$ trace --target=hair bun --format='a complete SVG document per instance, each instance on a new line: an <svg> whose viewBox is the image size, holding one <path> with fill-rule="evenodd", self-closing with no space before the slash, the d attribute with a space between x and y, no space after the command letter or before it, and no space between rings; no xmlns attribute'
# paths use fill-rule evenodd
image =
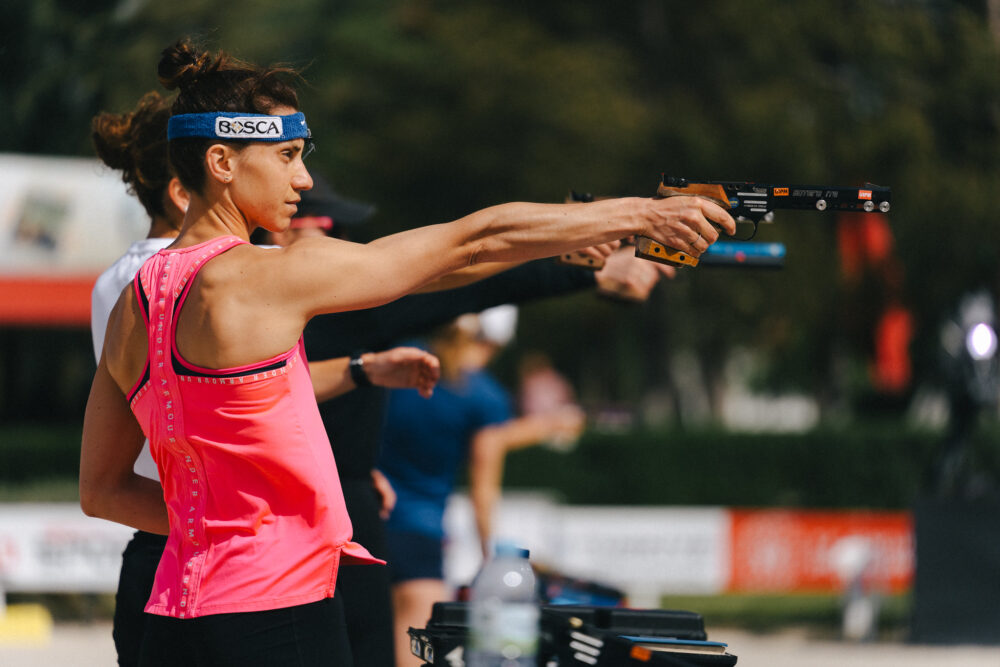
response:
<svg viewBox="0 0 1000 667"><path fill-rule="evenodd" d="M104 163L113 169L120 170L130 170L133 166L133 161L130 153L129 136L131 129L131 118L129 114L121 114L101 113L92 120L92 137L97 154Z"/></svg>
<svg viewBox="0 0 1000 667"><path fill-rule="evenodd" d="M92 120L92 137L94 146L99 158L109 167L122 172L122 179L132 193L136 195L151 217L164 214L163 195L171 176L167 154L166 132L170 111L166 100L158 92L150 92L143 97L132 111L120 114L103 112Z"/></svg>
<svg viewBox="0 0 1000 667"><path fill-rule="evenodd" d="M188 87L204 75L217 69L220 63L220 59L207 52L196 50L187 40L182 40L163 50L158 67L158 77L162 85L169 90Z"/></svg>

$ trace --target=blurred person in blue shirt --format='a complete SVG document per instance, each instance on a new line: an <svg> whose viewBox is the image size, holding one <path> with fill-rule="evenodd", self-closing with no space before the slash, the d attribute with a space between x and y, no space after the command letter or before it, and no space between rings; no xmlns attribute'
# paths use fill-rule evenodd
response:
<svg viewBox="0 0 1000 667"><path fill-rule="evenodd" d="M405 637L408 627L422 627L429 617L433 603L450 598L443 574L444 511L462 465L469 462L469 491L484 556L489 548L493 511L500 496L504 458L509 451L553 440L576 440L584 426L584 414L577 405L568 405L554 411L516 417L507 392L484 368L511 338L516 324L516 307L500 306L476 315L464 315L432 336L426 347L441 360L442 377L431 399L425 400L409 389L390 392L378 466L395 490L396 503L386 522L386 538L397 637ZM420 664L404 642L397 642L397 667Z"/></svg>

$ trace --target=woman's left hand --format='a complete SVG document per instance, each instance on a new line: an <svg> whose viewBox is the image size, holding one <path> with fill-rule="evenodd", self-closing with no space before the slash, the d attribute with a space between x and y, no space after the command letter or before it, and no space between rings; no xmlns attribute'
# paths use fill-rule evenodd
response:
<svg viewBox="0 0 1000 667"><path fill-rule="evenodd" d="M380 501L379 516L384 520L388 519L397 501L397 496L391 484L384 474L377 469L373 468L371 472L372 483L375 491Z"/></svg>

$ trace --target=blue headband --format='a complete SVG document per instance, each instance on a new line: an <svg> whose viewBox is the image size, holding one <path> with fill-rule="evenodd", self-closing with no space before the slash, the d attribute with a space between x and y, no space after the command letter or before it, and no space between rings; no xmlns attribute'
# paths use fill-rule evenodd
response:
<svg viewBox="0 0 1000 667"><path fill-rule="evenodd" d="M168 140L179 138L192 137L244 141L279 142L300 138L308 139L311 135L302 112L282 116L234 112L209 112L205 113L179 114L171 117L168 123Z"/></svg>

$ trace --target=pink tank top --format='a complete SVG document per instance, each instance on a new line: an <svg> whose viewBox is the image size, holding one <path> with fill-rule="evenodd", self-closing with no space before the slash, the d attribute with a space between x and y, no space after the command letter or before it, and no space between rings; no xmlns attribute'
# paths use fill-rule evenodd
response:
<svg viewBox="0 0 1000 667"><path fill-rule="evenodd" d="M210 259L244 241L236 237L222 237L188 248L162 250L143 265L133 283L147 323L149 346L147 369L130 394L130 405L151 444L163 487L171 527L146 612L182 618L220 613L258 611L308 603L333 596L340 563L384 563L350 540L352 533L333 456L315 400L301 339L296 347L276 357L244 367L216 370L197 367L182 360L175 343L176 320L197 271Z"/></svg>

